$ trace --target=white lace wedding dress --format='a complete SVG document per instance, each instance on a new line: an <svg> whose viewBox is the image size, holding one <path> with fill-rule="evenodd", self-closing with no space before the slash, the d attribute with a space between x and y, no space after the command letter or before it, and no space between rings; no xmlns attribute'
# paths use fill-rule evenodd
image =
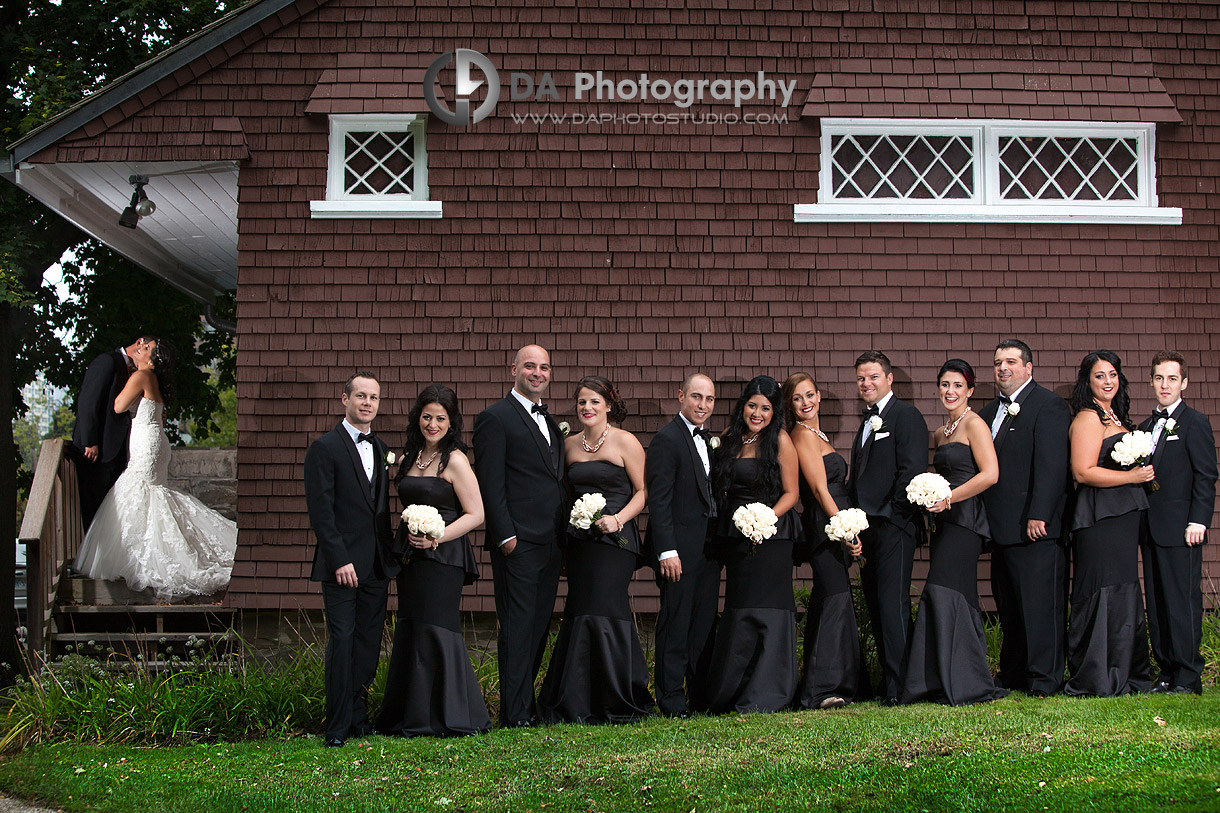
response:
<svg viewBox="0 0 1220 813"><path fill-rule="evenodd" d="M205 506L200 500L166 486L170 447L162 427L164 404L143 397L138 403L131 425L128 465L102 503L86 535L76 560L76 570L92 578L110 580L122 578L134 592L152 588L161 601L193 595L211 595L228 585L236 548L237 524Z"/></svg>

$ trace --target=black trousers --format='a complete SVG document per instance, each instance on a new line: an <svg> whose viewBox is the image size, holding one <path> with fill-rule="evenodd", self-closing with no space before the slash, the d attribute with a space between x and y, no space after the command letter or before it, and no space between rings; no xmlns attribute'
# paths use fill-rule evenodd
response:
<svg viewBox="0 0 1220 813"><path fill-rule="evenodd" d="M883 517L869 515L870 527L860 534L865 562L861 572L861 581L882 671L881 698L895 698L901 696L905 657L912 627L910 588L916 537Z"/></svg>
<svg viewBox="0 0 1220 813"><path fill-rule="evenodd" d="M82 517L83 530L87 531L98 509L106 496L126 467L127 457L125 452L111 461L90 462L85 460L81 452L74 447L70 447L70 456L74 461L77 474L78 487Z"/></svg>
<svg viewBox="0 0 1220 813"><path fill-rule="evenodd" d="M996 545L991 548L991 580L1002 630L1002 640L997 683L1004 688L1049 695L1058 693L1063 689L1066 651L1067 595L1067 550L1055 539L1044 539L1013 545Z"/></svg>
<svg viewBox="0 0 1220 813"><path fill-rule="evenodd" d="M1202 577L1202 546L1184 546L1162 547L1145 538L1141 545L1146 606L1152 650L1160 670L1160 679L1175 687L1180 686L1193 689L1201 686L1201 675L1205 662L1200 652L1201 644L1203 607L1201 583Z"/></svg>
<svg viewBox="0 0 1220 813"><path fill-rule="evenodd" d="M657 620L655 646L655 690L659 707L663 714L682 714L689 710L707 711L706 683L715 631L719 597L721 566L701 553L682 559L683 574L677 582L660 579L660 609Z"/></svg>
<svg viewBox="0 0 1220 813"><path fill-rule="evenodd" d="M345 587L333 582L322 582L322 589L328 638L325 659L326 737L344 740L353 736L362 736L370 730L366 695L376 673L384 629L389 580L377 580L361 580L357 588Z"/></svg>
<svg viewBox="0 0 1220 813"><path fill-rule="evenodd" d="M497 656L499 671L501 707L500 722L503 727L533 720L536 712L535 681L542 662L556 597L561 566L561 555L557 542L533 543L519 539L513 552L506 557L500 548L492 550L493 581L499 627Z"/></svg>

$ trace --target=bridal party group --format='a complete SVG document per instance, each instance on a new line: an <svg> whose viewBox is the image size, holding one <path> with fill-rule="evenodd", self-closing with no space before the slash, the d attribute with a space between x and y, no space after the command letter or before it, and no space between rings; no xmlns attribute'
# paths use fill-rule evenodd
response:
<svg viewBox="0 0 1220 813"><path fill-rule="evenodd" d="M480 576L468 534L484 527L498 616L499 724L508 728L560 722L627 722L647 716L837 708L867 698L889 705L929 701L958 705L993 700L1015 689L1030 695L1114 696L1143 691L1201 692L1202 546L1212 518L1218 467L1209 418L1185 404L1188 364L1179 353L1165 350L1146 362L1157 411L1139 423L1132 417L1129 385L1119 355L1103 349L1084 356L1068 400L1035 382L1032 348L1014 338L999 343L990 359L998 396L976 411L971 404L977 373L964 359L947 359L933 381L915 382L916 393L937 393L943 414L933 421L894 395L892 362L883 352L865 351L855 362L855 379L863 414L848 449L835 449L821 425L822 391L808 372L751 378L728 409L719 409L716 381L696 371L677 384L672 419L659 426L647 449L622 425L628 409L616 385L600 375L580 377L567 399L547 398L553 372L547 349L526 345L510 361L511 391L475 417L468 447L458 395L446 385L427 385L410 406L405 444L392 448L372 431L382 394L375 373L357 371L344 386L344 420L309 447L303 476L316 543L313 579L321 583L327 622L325 745L376 732L403 736L468 734L492 728L463 638L459 614L461 590ZM653 569L661 594L651 681L627 591L635 570ZM990 672L975 578L982 552L991 555L991 579L1003 635L997 676ZM388 587L396 579L399 608L380 715L370 720L366 695L378 666ZM848 576L857 563L880 670L880 684L870 685ZM792 578L799 563L809 563L813 578L799 663ZM913 620L910 591L916 547L930 542L930 568ZM542 671L561 572L568 583L557 637ZM1150 645L1160 673L1151 675Z"/></svg>

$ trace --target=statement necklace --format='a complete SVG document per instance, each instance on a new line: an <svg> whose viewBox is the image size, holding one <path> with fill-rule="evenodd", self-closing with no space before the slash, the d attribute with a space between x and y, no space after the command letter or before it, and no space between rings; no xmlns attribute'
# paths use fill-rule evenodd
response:
<svg viewBox="0 0 1220 813"><path fill-rule="evenodd" d="M432 453L432 455L425 461L421 461L423 449L420 450L415 461L415 466L421 471L425 470L429 467L439 454L439 448Z"/></svg>
<svg viewBox="0 0 1220 813"><path fill-rule="evenodd" d="M760 436L760 433L756 433L748 438L743 438L743 445L747 445L752 444L757 442Z"/></svg>
<svg viewBox="0 0 1220 813"><path fill-rule="evenodd" d="M800 422L799 425L811 431L828 444L830 443L826 434L819 429Z"/></svg>
<svg viewBox="0 0 1220 813"><path fill-rule="evenodd" d="M947 438L951 436L965 416L972 411L968 405L960 416L950 424L947 424L943 429L944 436Z"/></svg>
<svg viewBox="0 0 1220 813"><path fill-rule="evenodd" d="M1108 416L1111 423L1116 426L1124 426L1118 418L1111 407L1103 405L1094 398L1094 403Z"/></svg>
<svg viewBox="0 0 1220 813"><path fill-rule="evenodd" d="M589 444L584 433L581 434L581 440L582 448L587 452L592 454L598 452L601 447L604 443L608 436L609 425L607 425L598 440L592 445Z"/></svg>

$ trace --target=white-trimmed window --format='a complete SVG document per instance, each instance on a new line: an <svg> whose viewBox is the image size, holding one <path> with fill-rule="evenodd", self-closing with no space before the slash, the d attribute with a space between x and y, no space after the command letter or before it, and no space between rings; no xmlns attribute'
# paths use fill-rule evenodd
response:
<svg viewBox="0 0 1220 813"><path fill-rule="evenodd" d="M817 204L796 204L796 222L928 220L958 222L1061 222L1181 224L1180 208L1160 208L1157 203L1153 154L1155 132L1153 124L1102 124L1002 121L847 119L822 119L822 145Z"/></svg>
<svg viewBox="0 0 1220 813"><path fill-rule="evenodd" d="M442 216L442 202L429 200L427 177L426 116L407 115L331 115L325 201L311 201L311 215L315 218L438 218Z"/></svg>

